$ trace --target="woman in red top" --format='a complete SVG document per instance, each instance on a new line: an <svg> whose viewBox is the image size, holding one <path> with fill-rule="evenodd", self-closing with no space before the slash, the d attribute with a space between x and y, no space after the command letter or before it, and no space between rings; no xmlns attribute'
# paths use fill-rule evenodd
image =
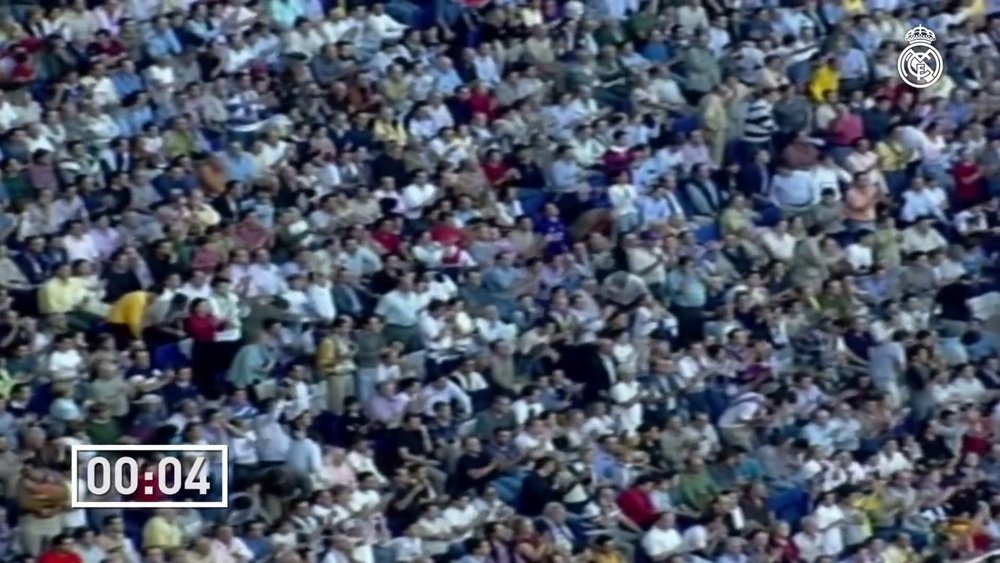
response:
<svg viewBox="0 0 1000 563"><path fill-rule="evenodd" d="M36 76L36 72L33 60L30 55L22 50L18 50L13 57L13 65L9 71L8 76L9 81L17 85L25 85L35 80Z"/></svg>
<svg viewBox="0 0 1000 563"><path fill-rule="evenodd" d="M967 430L962 439L962 449L965 454L974 453L981 457L988 455L992 448L992 433L989 422L981 413L974 409L970 409L964 413L966 418L965 422ZM968 369L973 369L970 365Z"/></svg>
<svg viewBox="0 0 1000 563"><path fill-rule="evenodd" d="M384 249L385 253L392 254L400 252L403 240L403 237L399 234L395 219L382 217L377 223L375 232L371 234L371 239Z"/></svg>
<svg viewBox="0 0 1000 563"><path fill-rule="evenodd" d="M217 398L221 394L221 390L216 383L221 375L226 372L241 345L238 340L226 341L217 341L218 333L225 328L226 322L212 315L209 302L200 298L193 301L190 307L188 316L184 322L184 331L193 339L192 352L192 368L194 381L204 395L211 399Z"/></svg>
<svg viewBox="0 0 1000 563"><path fill-rule="evenodd" d="M195 343L204 343L215 342L216 336L218 331L223 328L224 322L216 318L211 314L211 310L209 302L205 299L197 299L190 305L190 313L184 324L185 330Z"/></svg>
<svg viewBox="0 0 1000 563"><path fill-rule="evenodd" d="M481 166L484 175L491 186L496 189L506 186L514 179L512 170L503 160L502 152L494 149L487 152L485 161Z"/></svg>
<svg viewBox="0 0 1000 563"><path fill-rule="evenodd" d="M166 495L160 490L158 463L150 461L146 461L140 468L139 477L139 487L131 500L139 502L153 502L166 500ZM181 477L174 475L168 477L175 480Z"/></svg>
<svg viewBox="0 0 1000 563"><path fill-rule="evenodd" d="M969 151L962 151L959 162L955 164L952 173L955 182L954 197L956 205L962 208L969 207L982 202L985 198L984 181L982 171L978 164L972 159Z"/></svg>
<svg viewBox="0 0 1000 563"><path fill-rule="evenodd" d="M454 225L452 215L446 212L440 212L436 215L434 225L429 229L429 233L432 239L446 248L451 247L464 248L466 244L466 235L463 230Z"/></svg>
<svg viewBox="0 0 1000 563"><path fill-rule="evenodd" d="M486 115L488 120L491 121L495 118L496 103L486 85L481 82L476 82L472 87L467 103L469 108L473 114L480 113Z"/></svg>
<svg viewBox="0 0 1000 563"><path fill-rule="evenodd" d="M73 550L74 542L70 535L58 534L52 540L51 547L37 558L37 563L83 563L81 556Z"/></svg>
<svg viewBox="0 0 1000 563"><path fill-rule="evenodd" d="M790 536L791 531L787 523L783 522L778 522L772 528L772 535L771 544L773 549L773 553L777 555L782 563L793 563L801 560L800 551Z"/></svg>

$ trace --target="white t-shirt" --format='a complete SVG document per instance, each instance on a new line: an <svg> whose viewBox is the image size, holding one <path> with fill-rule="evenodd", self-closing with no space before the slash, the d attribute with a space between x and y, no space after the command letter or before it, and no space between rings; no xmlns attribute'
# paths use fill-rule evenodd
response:
<svg viewBox="0 0 1000 563"><path fill-rule="evenodd" d="M83 358L74 348L66 351L61 351L57 350L52 352L49 358L48 367L56 381L66 381L73 380L79 377L80 373L80 368L83 363Z"/></svg>
<svg viewBox="0 0 1000 563"><path fill-rule="evenodd" d="M683 540L681 535L673 528L665 530L654 525L644 536L641 541L642 546L648 556L653 559L658 559L667 555L675 553L679 551L683 545Z"/></svg>
<svg viewBox="0 0 1000 563"><path fill-rule="evenodd" d="M439 537L446 537L450 535L452 529L451 525L443 514L435 518L421 518L416 524L417 528L424 534ZM439 556L448 552L450 541L432 540L423 540L423 555L430 557Z"/></svg>
<svg viewBox="0 0 1000 563"><path fill-rule="evenodd" d="M872 268L873 263L873 253L871 248L861 244L855 243L848 246L846 250L846 259L855 271Z"/></svg>
<svg viewBox="0 0 1000 563"><path fill-rule="evenodd" d="M259 460L256 449L256 441L257 437L255 432L251 430L245 431L243 436L237 436L232 438L230 442L231 451L233 462L238 465L255 465Z"/></svg>
<svg viewBox="0 0 1000 563"><path fill-rule="evenodd" d="M88 525L86 511L85 509L71 510L65 513L61 517L64 529L76 529L80 527L85 527ZM86 479L79 479L77 486L77 495L80 500L85 500L87 494Z"/></svg>
<svg viewBox="0 0 1000 563"><path fill-rule="evenodd" d="M618 421L619 428L629 433L634 433L643 422L643 406L641 402L626 406L625 404L633 400L638 397L641 390L639 383L635 380L628 382L624 381L620 381L616 383L611 387L610 392L611 399L615 402L615 410Z"/></svg>
<svg viewBox="0 0 1000 563"><path fill-rule="evenodd" d="M785 262L791 261L795 248L797 242L796 238L789 233L780 233L770 230L766 230L761 236L761 241L768 252L774 259Z"/></svg>
<svg viewBox="0 0 1000 563"><path fill-rule="evenodd" d="M824 555L823 544L824 537L822 533L818 533L814 536L806 534L805 532L800 532L793 536L793 541L799 550L801 559L809 563L813 562Z"/></svg>
<svg viewBox="0 0 1000 563"><path fill-rule="evenodd" d="M463 510L455 506L450 506L443 511L443 516L452 529L460 529L469 527L477 518L477 510L473 505L467 504ZM456 536L461 541L473 536L473 530L470 529L464 533Z"/></svg>
<svg viewBox="0 0 1000 563"><path fill-rule="evenodd" d="M813 515L820 529L823 529L822 536L821 549L824 555L831 556L836 556L842 552L844 548L843 538L841 528L837 522L844 520L844 514L840 507L835 504L830 506L818 505Z"/></svg>
<svg viewBox="0 0 1000 563"><path fill-rule="evenodd" d="M743 427L757 416L759 412L765 408L765 401L762 395L754 393L748 393L735 401L728 409L723 412L718 421L719 427Z"/></svg>
<svg viewBox="0 0 1000 563"><path fill-rule="evenodd" d="M949 386L950 394L953 399L958 402L978 403L986 397L986 390L981 381L973 377L957 377Z"/></svg>

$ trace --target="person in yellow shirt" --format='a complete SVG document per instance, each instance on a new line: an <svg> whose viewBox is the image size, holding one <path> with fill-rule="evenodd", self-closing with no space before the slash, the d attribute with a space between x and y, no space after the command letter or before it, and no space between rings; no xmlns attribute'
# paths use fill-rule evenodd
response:
<svg viewBox="0 0 1000 563"><path fill-rule="evenodd" d="M46 315L61 314L65 315L71 328L75 330L86 330L100 321L100 317L86 310L89 292L82 278L72 276L71 264L65 263L57 267L54 277L43 284L39 291L39 311Z"/></svg>
<svg viewBox="0 0 1000 563"><path fill-rule="evenodd" d="M615 545L614 539L610 536L606 535L601 535L596 538L593 543L591 548L592 560L595 563L625 563L626 559L621 552Z"/></svg>
<svg viewBox="0 0 1000 563"><path fill-rule="evenodd" d="M183 539L182 531L175 521L176 515L174 509L157 509L153 516L145 525L142 532L142 549L158 548L166 550L171 550L180 547Z"/></svg>
<svg viewBox="0 0 1000 563"><path fill-rule="evenodd" d="M374 121L373 126L373 135L376 140L386 144L391 143L395 143L401 146L406 146L408 139L408 133L403 125L393 114L392 109L386 106Z"/></svg>
<svg viewBox="0 0 1000 563"><path fill-rule="evenodd" d="M139 290L127 293L118 299L111 307L106 318L112 333L118 340L127 340L131 337L139 340L145 327L146 310L153 296L147 291Z"/></svg>
<svg viewBox="0 0 1000 563"><path fill-rule="evenodd" d="M987 0L971 0L960 13L964 16L964 20L977 22L986 15L987 9Z"/></svg>
<svg viewBox="0 0 1000 563"><path fill-rule="evenodd" d="M888 137L876 145L876 153L878 157L879 169L883 172L889 192L894 196L899 196L906 189L908 177L907 171L914 155L913 150L907 147L902 141L902 131L899 127L893 126Z"/></svg>
<svg viewBox="0 0 1000 563"><path fill-rule="evenodd" d="M864 14L867 8L865 0L842 0L842 6L846 14L853 15Z"/></svg>
<svg viewBox="0 0 1000 563"><path fill-rule="evenodd" d="M899 533L894 538L881 553L884 563L915 563L922 559L911 544L909 535L903 533Z"/></svg>
<svg viewBox="0 0 1000 563"><path fill-rule="evenodd" d="M825 101L828 96L828 92L836 92L839 88L840 74L836 66L835 58L831 57L827 57L819 62L817 66L814 70L810 79L808 87L809 93L813 100L819 103Z"/></svg>
<svg viewBox="0 0 1000 563"><path fill-rule="evenodd" d="M861 511L868 521L870 526L872 522L877 522L884 516L885 510L885 505L880 483L879 486L863 493L856 493L851 496L850 503L852 507Z"/></svg>

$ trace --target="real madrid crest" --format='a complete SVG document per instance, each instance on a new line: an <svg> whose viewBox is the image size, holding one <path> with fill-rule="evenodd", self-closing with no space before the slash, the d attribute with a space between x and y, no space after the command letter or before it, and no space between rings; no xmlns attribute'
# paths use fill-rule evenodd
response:
<svg viewBox="0 0 1000 563"><path fill-rule="evenodd" d="M921 89L929 87L936 83L942 76L944 67L943 59L940 53L932 44L936 38L935 32L922 26L917 26L906 33L904 38L908 45L901 52L897 61L897 70L902 81L911 87Z"/></svg>

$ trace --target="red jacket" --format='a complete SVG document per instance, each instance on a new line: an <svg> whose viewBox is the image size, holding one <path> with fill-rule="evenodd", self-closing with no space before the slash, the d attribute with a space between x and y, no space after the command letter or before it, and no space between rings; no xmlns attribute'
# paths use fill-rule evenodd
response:
<svg viewBox="0 0 1000 563"><path fill-rule="evenodd" d="M603 162L606 174L613 180L616 175L622 172L629 172L633 159L633 155L627 150L621 150L609 149L603 156Z"/></svg>
<svg viewBox="0 0 1000 563"><path fill-rule="evenodd" d="M82 557L74 552L58 550L51 550L40 555L37 560L37 563L83 563Z"/></svg>
<svg viewBox="0 0 1000 563"><path fill-rule="evenodd" d="M402 242L402 238L396 233L384 231L377 231L370 236L389 253L394 253L399 252Z"/></svg>
<svg viewBox="0 0 1000 563"><path fill-rule="evenodd" d="M439 223L429 229L431 237L434 241L446 246L453 246L464 247L466 242L465 238L465 234L462 230L450 225L443 223Z"/></svg>
<svg viewBox="0 0 1000 563"><path fill-rule="evenodd" d="M145 468L140 475L139 482L139 487L131 500L145 502L162 501L166 499L166 495L160 490L159 483L158 470L150 468ZM179 479L183 476L177 475L168 475L167 479ZM146 472L152 471L152 478L147 479ZM147 490L152 491L147 494Z"/></svg>
<svg viewBox="0 0 1000 563"><path fill-rule="evenodd" d="M963 161L956 164L952 171L952 175L955 181L955 186L953 192L953 197L960 205L967 206L980 203L986 197L983 180L980 168L977 164L970 162Z"/></svg>
<svg viewBox="0 0 1000 563"><path fill-rule="evenodd" d="M214 342L217 329L220 323L216 318L210 315L206 316L192 315L186 319L184 324L186 332L196 342Z"/></svg>
<svg viewBox="0 0 1000 563"><path fill-rule="evenodd" d="M472 92L467 103L472 113L480 113L485 114L488 120L492 121L494 117L495 102L489 93L480 93Z"/></svg>
<svg viewBox="0 0 1000 563"><path fill-rule="evenodd" d="M625 491L618 496L617 501L618 506L627 517L640 526L645 528L656 522L659 514L654 505L648 493L638 488L634 487Z"/></svg>

